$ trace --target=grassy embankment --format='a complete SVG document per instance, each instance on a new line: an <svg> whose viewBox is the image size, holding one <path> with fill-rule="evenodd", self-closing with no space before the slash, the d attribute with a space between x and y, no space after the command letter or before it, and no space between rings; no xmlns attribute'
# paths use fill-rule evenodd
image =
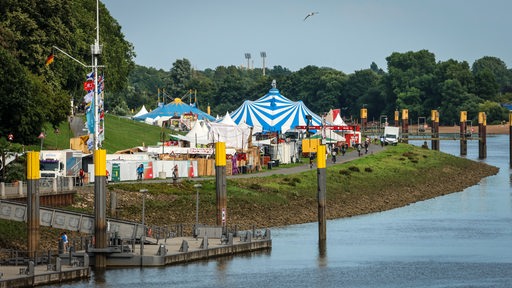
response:
<svg viewBox="0 0 512 288"><path fill-rule="evenodd" d="M462 190L477 183L484 177L496 174L498 170L496 167L434 151L423 149L411 145L402 144L374 154L345 163L341 163L327 168L327 217L331 219L381 211L403 206L415 202ZM228 179L227 184L228 206L228 219L229 225L237 224L240 229L247 229L254 225L258 227L272 227L317 221L317 187L316 168L301 173L290 175L279 174L267 177L259 177L256 173L253 178L239 179ZM141 196L138 192L142 187L149 190L146 200L146 224L160 226L178 223L192 224L195 220L195 197L196 191L193 186L196 182L185 180L178 184L141 182L143 183L109 185L107 189L117 192L118 206L122 207L119 217L127 220L140 221L141 209ZM199 219L201 223L214 225L216 209L215 179L205 179L200 190L200 204ZM4 247L22 247L26 245L26 224L0 221L0 244ZM94 202L91 186L77 195L75 205L69 209L92 213ZM53 247L58 231L42 228L42 247Z"/></svg>
<svg viewBox="0 0 512 288"><path fill-rule="evenodd" d="M327 168L327 217L331 219L381 211L403 206L415 202L462 190L467 187L477 184L480 179L498 172L497 168L465 159L404 144L393 147L388 147L385 151L349 162L335 165ZM261 227L271 227L316 221L317 206L316 197L317 189L316 168L302 173L291 175L275 175L263 178L254 173L254 178L244 179L230 179L227 184L228 204L228 220L230 225L237 224L242 230L254 225ZM145 187L150 192L146 200L146 221L151 225L167 225L175 223L193 223L195 219L195 189L192 181L184 181L176 185L164 183L146 183L109 185L109 189L118 192L118 206L122 207L119 217L128 220L140 221L141 209L141 198L139 193L134 193ZM104 145L108 153L144 144L155 145L160 139L161 128L110 115L106 116L107 135ZM200 193L200 204L199 219L201 223L214 225L216 208L215 184L214 180L204 180ZM26 227L24 223L12 223L0 220L0 247L26 247ZM60 135L49 131L44 142L45 149L67 148L71 134L68 123L64 123L60 128ZM91 191L83 191L77 195L76 204L71 209L92 213L94 205ZM49 241L54 242L59 231L42 228L42 247Z"/></svg>
<svg viewBox="0 0 512 288"><path fill-rule="evenodd" d="M161 139L162 128L113 115L106 114L105 121L106 132L103 147L109 153L114 153L117 151L139 146L148 145L156 145ZM69 149L69 140L74 137L70 127L69 122L63 122L59 127L59 134L55 133L50 124L45 124L44 129L46 136L43 142L43 149L53 150L58 149ZM40 151L40 143L29 146L27 150ZM172 132L168 129L165 129L166 137ZM85 116L81 115L75 117L81 117L85 119Z"/></svg>

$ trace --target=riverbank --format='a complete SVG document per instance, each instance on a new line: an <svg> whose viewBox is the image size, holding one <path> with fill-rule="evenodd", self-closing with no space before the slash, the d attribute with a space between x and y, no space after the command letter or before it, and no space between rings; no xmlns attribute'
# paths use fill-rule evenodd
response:
<svg viewBox="0 0 512 288"><path fill-rule="evenodd" d="M438 152L403 144L386 148L378 153L378 145L372 144L368 155L361 157L351 157L358 153L354 151L338 159L339 163L327 167L327 204L326 214L328 219L348 217L393 209L424 200L459 191L476 184L483 178L496 174L498 169L492 166ZM317 221L316 176L316 169L309 169L309 164L303 164L301 171L295 174L286 175L279 172L297 168L285 168L271 169L273 175L265 176L254 174L248 178L229 178L227 183L228 195L228 226L238 225L238 229L269 228ZM110 208L106 216L140 222L142 202L139 189L147 189L145 222L149 225L170 227L174 224L184 224L185 231L190 231L195 219L196 195L195 181L184 179L174 186L171 179L167 182L143 182L108 185L108 191L116 193L118 209L115 215L110 215ZM215 179L202 179L202 187L199 192L200 200L198 215L200 224L215 225L216 213ZM79 190L72 209L92 213L94 205L94 186L87 186ZM41 249L55 249L58 230L41 227ZM17 240L15 247L22 250L26 241ZM79 235L75 232L69 232L70 239ZM109 206L111 193L107 193L107 206ZM26 229L21 230L13 233L20 236ZM356 159L346 163L347 159Z"/></svg>
<svg viewBox="0 0 512 288"><path fill-rule="evenodd" d="M364 157L352 157L353 161L327 166L327 219L333 219L383 211L459 191L477 184L481 179L497 173L499 169L489 165L405 144L387 148L374 154L372 148L377 151L376 145L372 144L369 154ZM279 173L287 168L273 170L273 175L263 177L257 174L247 178L228 178L228 213L229 225L236 225L241 229L250 229L253 225L259 228L273 227L317 221L316 176L316 169L309 169L305 163L302 172L289 175ZM140 221L141 196L136 192L143 186L150 191L146 198L146 221L151 225L169 225L175 223L184 223L191 227L195 218L195 181L182 180L179 184L159 183L109 185L109 190L115 192L120 210L119 215L121 219ZM214 225L216 212L215 180L203 180L200 195L199 223ZM94 200L92 190L83 190L75 207L93 207ZM358 152L344 157L339 157L339 161L343 162Z"/></svg>
<svg viewBox="0 0 512 288"><path fill-rule="evenodd" d="M487 125L486 128L486 133L489 134L509 134L510 128L509 123L506 123L502 125ZM460 127L458 126L440 126L439 128L439 132L442 133L460 133ZM476 126L473 126L475 134L476 133L478 133L478 125L474 125Z"/></svg>

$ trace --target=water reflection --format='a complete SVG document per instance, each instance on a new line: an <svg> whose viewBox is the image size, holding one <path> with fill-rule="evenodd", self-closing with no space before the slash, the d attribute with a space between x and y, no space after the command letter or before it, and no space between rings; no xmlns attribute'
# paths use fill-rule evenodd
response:
<svg viewBox="0 0 512 288"><path fill-rule="evenodd" d="M319 267L323 267L327 266L327 243L326 239L321 239L320 241L319 239L318 248L319 252L318 257L318 265Z"/></svg>

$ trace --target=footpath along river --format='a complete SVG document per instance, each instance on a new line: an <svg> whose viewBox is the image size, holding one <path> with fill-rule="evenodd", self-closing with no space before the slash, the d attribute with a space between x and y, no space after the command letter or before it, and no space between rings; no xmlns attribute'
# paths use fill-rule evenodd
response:
<svg viewBox="0 0 512 288"><path fill-rule="evenodd" d="M95 272L90 280L51 287L262 287L477 287L512 287L512 182L508 151L508 135L489 135L488 142L487 158L482 161L500 168L499 174L484 179L477 185L459 192L383 212L327 221L327 247L325 253L319 253L317 230L317 223L313 223L273 228L273 251L210 260L196 263L158 268L130 269L113 269L100 274ZM441 151L459 156L459 141L440 141ZM478 141L468 141L468 159L478 160Z"/></svg>

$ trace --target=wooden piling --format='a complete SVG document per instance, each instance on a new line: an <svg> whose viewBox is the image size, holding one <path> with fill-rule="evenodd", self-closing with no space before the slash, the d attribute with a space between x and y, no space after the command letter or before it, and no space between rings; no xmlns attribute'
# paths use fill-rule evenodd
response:
<svg viewBox="0 0 512 288"><path fill-rule="evenodd" d="M439 139L439 112L436 110L431 110L432 131L432 136L433 140L431 140L431 149L434 150L438 151L440 150Z"/></svg>
<svg viewBox="0 0 512 288"><path fill-rule="evenodd" d="M361 110L360 108L361 122L361 126L362 130L361 132L365 134L367 130L367 110L366 108L362 108Z"/></svg>
<svg viewBox="0 0 512 288"><path fill-rule="evenodd" d="M467 111L461 111L460 114L460 126L459 124L460 130L460 155L462 156L467 155L467 141L466 136L467 128L466 124L467 120Z"/></svg>
<svg viewBox="0 0 512 288"><path fill-rule="evenodd" d="M486 116L485 112L479 112L478 116L479 132L478 131L479 137L479 159L485 159L487 155L486 142Z"/></svg>
<svg viewBox="0 0 512 288"><path fill-rule="evenodd" d="M402 109L402 134L404 135L408 135L408 109ZM408 140L405 140L402 142L407 143L408 143Z"/></svg>
<svg viewBox="0 0 512 288"><path fill-rule="evenodd" d="M509 162L511 169L512 167L512 111L509 111Z"/></svg>
<svg viewBox="0 0 512 288"><path fill-rule="evenodd" d="M317 195L318 201L318 221L319 243L325 242L326 238L326 145L318 145L317 162L317 181L318 191Z"/></svg>
<svg viewBox="0 0 512 288"><path fill-rule="evenodd" d="M217 210L216 225L226 227L227 219L227 209L226 174L226 149L225 142L216 142L215 145L216 185L216 198Z"/></svg>

